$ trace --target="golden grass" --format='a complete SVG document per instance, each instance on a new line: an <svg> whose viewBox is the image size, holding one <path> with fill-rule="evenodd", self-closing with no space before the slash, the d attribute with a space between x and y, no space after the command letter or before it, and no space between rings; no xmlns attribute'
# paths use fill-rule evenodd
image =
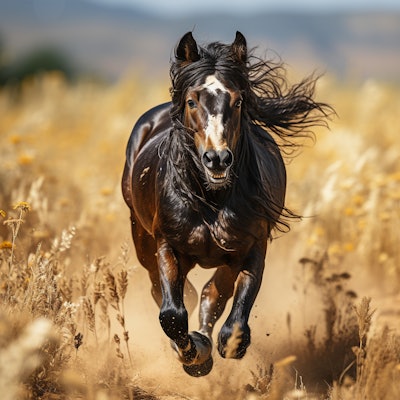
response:
<svg viewBox="0 0 400 400"><path fill-rule="evenodd" d="M160 386L155 389L142 380L127 322L130 317L125 299L130 289L130 276L137 264L131 250L128 216L119 188L126 142L132 125L140 114L155 104L168 100L168 83L156 82L145 85L136 77L125 78L113 86L100 86L86 81L69 87L57 73L26 81L18 94L8 88L0 91L0 299L0 392L4 399L130 399L189 398L185 395L174 395ZM334 105L340 117L331 122L331 132L317 131L317 145L306 149L288 165L288 205L306 216L281 243L300 261L295 281L285 283L288 289L294 286L299 309L287 309L287 333L281 339L279 358L270 360L267 340L257 351L265 355L264 362L251 368L253 380L240 388L207 378L211 384L206 393L194 388L192 398L241 399L400 399L400 338L394 329L399 317L393 313L392 326L381 326L373 311L381 298L393 296L400 289L400 263L398 222L400 218L400 148L397 135L400 124L400 90L370 81L360 86L340 87L337 82L323 79L319 88L319 98ZM322 317L299 328L292 323L296 315L310 313L310 301L319 310ZM239 361L224 361L233 368L242 368ZM168 352L159 357L172 357Z"/></svg>

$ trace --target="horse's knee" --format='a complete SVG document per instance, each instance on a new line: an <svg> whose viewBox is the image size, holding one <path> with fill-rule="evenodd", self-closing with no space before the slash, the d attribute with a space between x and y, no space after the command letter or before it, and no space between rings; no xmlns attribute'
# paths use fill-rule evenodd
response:
<svg viewBox="0 0 400 400"><path fill-rule="evenodd" d="M226 323L222 326L218 339L218 350L220 354L223 358L229 358L240 359L245 355L247 348L250 344L250 337L251 339L250 329L247 323L236 322L232 324Z"/></svg>
<svg viewBox="0 0 400 400"><path fill-rule="evenodd" d="M178 308L169 306L169 307L162 306L160 311L159 318L160 324L166 335L176 343L178 347L182 348L186 348L189 343L188 332L188 314L185 308L183 307Z"/></svg>

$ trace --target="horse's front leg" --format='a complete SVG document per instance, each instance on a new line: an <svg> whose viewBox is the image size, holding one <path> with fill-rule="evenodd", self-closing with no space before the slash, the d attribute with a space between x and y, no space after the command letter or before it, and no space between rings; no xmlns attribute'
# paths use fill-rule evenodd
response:
<svg viewBox="0 0 400 400"><path fill-rule="evenodd" d="M166 334L171 340L173 347L177 353L180 360L184 365L185 371L191 375L196 376L202 376L208 374L211 370L213 364L211 356L212 345L207 337L197 332L188 333L188 314L184 304L183 297L185 279L188 272L193 265L181 259L178 260L173 250L165 240L158 240L158 246L157 253L160 276L160 282L162 294L162 302L160 310L159 318L162 328Z"/></svg>
<svg viewBox="0 0 400 400"><path fill-rule="evenodd" d="M225 358L234 358L238 359L244 356L247 348L250 344L250 329L248 323L249 316L253 305L261 285L264 267L266 248L266 243L257 243L253 248L246 259L238 276L232 308L230 313L219 334L218 341L218 349L221 356Z"/></svg>

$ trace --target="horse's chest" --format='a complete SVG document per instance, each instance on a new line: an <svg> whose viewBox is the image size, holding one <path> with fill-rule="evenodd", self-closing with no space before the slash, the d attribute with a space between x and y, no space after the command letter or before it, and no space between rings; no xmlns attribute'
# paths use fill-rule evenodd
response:
<svg viewBox="0 0 400 400"><path fill-rule="evenodd" d="M178 241L175 245L182 252L194 257L198 263L204 266L211 266L220 265L224 263L233 256L237 257L245 255L251 246L253 240L247 235L232 228L229 224L221 225L221 221L217 220L210 224L201 222L185 229L183 229Z"/></svg>
<svg viewBox="0 0 400 400"><path fill-rule="evenodd" d="M235 245L236 240L235 236L231 233L214 225L208 226L204 224L200 224L192 229L189 233L187 237L187 244L192 247L199 250L204 248L208 249L208 248L212 249L216 247L223 250L233 251L237 249Z"/></svg>

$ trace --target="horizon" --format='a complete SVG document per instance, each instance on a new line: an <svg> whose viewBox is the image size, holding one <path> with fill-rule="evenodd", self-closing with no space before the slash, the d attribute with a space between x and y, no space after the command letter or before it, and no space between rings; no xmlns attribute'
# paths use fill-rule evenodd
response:
<svg viewBox="0 0 400 400"><path fill-rule="evenodd" d="M194 13L186 17L166 15L162 19L154 13L145 13L140 7L139 0L131 1L137 8L132 8L120 5L127 0L117 0L108 6L103 2L111 0L36 0L27 7L19 2L12 3L0 0L1 4L6 5L0 18L4 59L10 63L17 63L36 49L52 48L64 53L78 71L101 76L111 81L135 71L147 77L166 75L176 42L185 32L194 30L196 39L203 43L216 40L227 43L232 41L236 30L241 30L250 45L260 49L272 57L276 54L299 71L307 72L313 69L330 72L335 76L364 79L372 77L399 82L400 9L396 12L367 13L355 12L317 13L303 9L303 13L287 12L261 12L250 14L227 14L214 12ZM158 2L153 0L151 7L157 6Z"/></svg>
<svg viewBox="0 0 400 400"><path fill-rule="evenodd" d="M196 2L188 2L185 0L171 0L167 2L160 0L85 0L90 2L105 5L112 8L125 7L139 10L162 17L183 17L191 15L196 11L202 14L219 13L226 13L232 15L238 15L242 14L251 15L255 13L272 12L291 12L296 13L301 12L308 13L313 12L320 13L353 12L371 12L400 11L400 2L397 0L382 0L377 3L375 0L354 0L350 2L347 0L327 0L323 1L313 0L270 0L266 3L265 0L248 0L244 2L241 0L231 0L228 8L225 0L204 0L200 3Z"/></svg>

